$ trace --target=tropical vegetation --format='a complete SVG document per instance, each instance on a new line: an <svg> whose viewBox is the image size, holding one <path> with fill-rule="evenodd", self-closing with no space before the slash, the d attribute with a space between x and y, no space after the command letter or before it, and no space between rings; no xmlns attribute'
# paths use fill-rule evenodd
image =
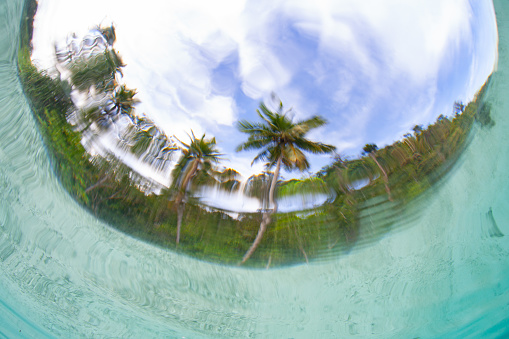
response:
<svg viewBox="0 0 509 339"><path fill-rule="evenodd" d="M243 263L257 268L302 263L338 254L369 241L374 241L397 225L401 213L414 199L431 190L449 173L469 141L473 131L489 128L495 123L490 116L490 106L484 99L489 78L470 104L455 103L452 116L441 115L429 126L416 126L400 140L380 148L374 144L366 144L360 157L348 158L335 154L330 164L314 174L300 179L281 180L281 170L304 170L310 165L304 153L331 153L334 147L308 140L306 134L311 130L324 125L325 121L318 116L294 122L281 105L273 112L262 103L258 112L259 122L240 121L237 127L249 137L239 146L238 151L258 150L255 160L266 163L266 171L241 183L235 169L221 167L222 156L214 138L198 137L191 131L189 141L168 136L150 119L136 111L138 101L136 91L121 83L123 63L119 53L113 47L116 35L113 27L95 29L104 37L97 36L104 48L93 48L84 56L74 54L69 50L59 50L59 66L69 71L70 77L36 69L31 60L31 43L34 17L37 7L35 0L25 2L18 57L19 76L45 144L53 168L63 187L91 213L119 230L165 248L173 249L196 258L227 264ZM263 209L258 213L235 213L202 204L197 191L205 187L220 187L259 199ZM97 139L105 131L115 131L120 149L167 175L171 183L168 187L147 178L121 161L116 155L97 146ZM278 200L317 194L327 197L324 203L309 210L290 212L278 212ZM73 91L87 93L91 98L84 107L78 105L70 98Z"/></svg>

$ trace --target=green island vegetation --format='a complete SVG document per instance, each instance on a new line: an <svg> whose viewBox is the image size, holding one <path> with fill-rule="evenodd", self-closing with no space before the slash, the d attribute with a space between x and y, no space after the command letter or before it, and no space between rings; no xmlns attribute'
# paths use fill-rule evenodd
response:
<svg viewBox="0 0 509 339"><path fill-rule="evenodd" d="M115 32L113 27L98 28L107 44L103 50L83 56L56 52L58 61L71 73L67 78L37 70L31 59L33 21L37 8L37 0L27 0L23 14L18 57L19 76L26 96L29 101L57 177L70 195L93 214L117 229L133 236L196 258L224 264L242 264L252 267L264 267L297 264L350 250L359 240L365 211L368 207L383 206L384 211L396 215L413 199L429 189L448 173L468 142L473 123L487 129L494 124L490 117L490 106L482 101L489 78L472 101L467 104L455 103L453 119L442 115L427 127L417 126L402 139L380 149L374 144L367 144L359 158L344 159L337 155L332 163L309 178L280 181L280 170L304 170L310 166L303 151L314 153L332 153L335 147L307 140L304 135L310 130L324 125L325 121L318 115L304 121L293 122L280 105L275 113L262 104L258 113L263 122L240 121L237 128L248 135L247 141L238 146L238 150L261 149L254 161L265 161L267 171L247 179L244 194L260 199L263 208L257 213L232 213L202 205L192 193L205 186L215 186L234 192L240 189L239 174L233 169L219 167L223 156L217 151L215 139L189 134L190 141L167 137L150 119L135 114L136 91L116 81L124 66L120 55L114 50ZM154 193L154 184L107 152L97 154L87 151L87 143L118 122L123 116L130 121L119 137L119 146L157 169L162 169L175 154L180 154L172 171L172 184ZM328 197L325 203L310 210L282 213L277 213L277 199L319 193ZM72 90L92 93L96 100L85 108L78 108L71 99ZM385 213L380 219L380 235L390 230L395 220ZM363 180L365 185L355 188Z"/></svg>

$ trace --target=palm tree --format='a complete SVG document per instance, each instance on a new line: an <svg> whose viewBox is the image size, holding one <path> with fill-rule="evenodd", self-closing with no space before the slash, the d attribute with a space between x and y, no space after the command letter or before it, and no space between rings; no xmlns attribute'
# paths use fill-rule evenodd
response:
<svg viewBox="0 0 509 339"><path fill-rule="evenodd" d="M122 75L122 69L125 65L122 60L120 54L113 49L106 49L104 52L87 57L82 55L75 59L72 64L68 67L71 73L70 79L72 84L80 91L88 91L92 88L99 93L113 90L117 84L117 74Z"/></svg>
<svg viewBox="0 0 509 339"><path fill-rule="evenodd" d="M125 84L123 84L115 89L115 91L110 97L108 101L108 110L112 112L117 116L121 114L128 115L130 118L135 105L140 102L137 98L133 98L137 93L135 89L128 89Z"/></svg>
<svg viewBox="0 0 509 339"><path fill-rule="evenodd" d="M415 125L412 129L414 132L416 136L417 136L423 132L423 125Z"/></svg>
<svg viewBox="0 0 509 339"><path fill-rule="evenodd" d="M133 114L134 106L140 101L134 97L136 94L136 90L128 89L124 84L115 89L115 93L108 93L108 96L104 100L98 101L94 101L92 105L82 110L81 121L84 125L82 128L84 130L89 128L94 122L100 129L104 130L107 129L117 121L121 115L129 117L134 124L136 122Z"/></svg>
<svg viewBox="0 0 509 339"><path fill-rule="evenodd" d="M174 181L172 186L176 192L175 205L177 208L177 232L176 243L179 244L182 220L185 204L186 193L194 177L198 175L210 174L211 176L215 172L214 168L222 158L216 147L216 142L215 138L205 139L205 133L201 138L197 138L191 131L191 142L187 144L177 139L181 143L180 150L183 152L181 156L172 172Z"/></svg>
<svg viewBox="0 0 509 339"><path fill-rule="evenodd" d="M461 101L455 101L453 105L453 113L457 116L464 112L464 111L466 107Z"/></svg>
<svg viewBox="0 0 509 339"><path fill-rule="evenodd" d="M366 144L363 149L364 153L368 155L375 163L379 169L383 177L385 186L385 189L387 193L389 201L393 201L388 183L388 176L386 171L381 165L377 159L375 155L378 148L376 144Z"/></svg>
<svg viewBox="0 0 509 339"><path fill-rule="evenodd" d="M155 125L155 123L146 117L142 117L132 116L132 124L129 125L120 136L119 145L122 149L127 149L142 161L150 165L157 170L163 170L171 159L174 152L179 149L171 138L167 137L165 133Z"/></svg>
<svg viewBox="0 0 509 339"><path fill-rule="evenodd" d="M96 28L101 34L102 35L109 46L112 46L116 40L116 34L114 25L112 25L108 27L103 27L97 26Z"/></svg>
<svg viewBox="0 0 509 339"><path fill-rule="evenodd" d="M281 167L289 171L296 169L302 171L309 168L309 163L303 151L319 154L330 153L335 150L334 146L311 141L305 138L306 133L315 128L325 125L326 121L322 117L316 116L294 123L288 115L289 111L283 112L283 106L281 101L276 112L272 112L262 103L257 113L263 122L253 123L243 120L238 122L238 127L240 131L249 135L248 140L237 147L236 151L262 149L254 159L252 163L263 160L267 162L267 170L275 166L268 194L268 208L262 211L262 220L256 237L251 246L245 254L240 264L246 262L254 252L260 243L267 227L271 220L271 215L277 211L277 204L275 200L275 190Z"/></svg>

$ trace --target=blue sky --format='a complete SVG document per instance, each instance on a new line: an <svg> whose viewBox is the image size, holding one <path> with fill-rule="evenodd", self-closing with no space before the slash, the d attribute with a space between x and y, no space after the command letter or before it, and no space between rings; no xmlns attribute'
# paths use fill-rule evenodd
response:
<svg viewBox="0 0 509 339"><path fill-rule="evenodd" d="M262 100L268 100L272 92L276 93L297 119L304 119L317 113L330 121L327 126L309 134L311 139L336 145L340 154L353 157L359 155L364 144L376 143L381 147L400 138L416 124L426 125L442 114L452 114L452 104L456 99L467 103L492 70L496 59L496 29L492 5L489 1L447 0L334 0L269 0L167 1L93 0L89 1L59 0L40 0L40 11L35 23L34 58L45 68L51 67L53 42L63 41L69 32L84 32L96 23L115 24L117 29L117 48L127 64L124 80L129 87L137 88L142 102L136 112L150 116L168 134L184 139L191 128L198 136L202 133L216 137L219 146L229 160L223 165L235 168L247 175L261 171L264 164L250 167L254 153L235 153L233 149L247 137L236 130L235 123L238 119L257 120L256 109ZM311 156L313 172L331 161L328 157Z"/></svg>

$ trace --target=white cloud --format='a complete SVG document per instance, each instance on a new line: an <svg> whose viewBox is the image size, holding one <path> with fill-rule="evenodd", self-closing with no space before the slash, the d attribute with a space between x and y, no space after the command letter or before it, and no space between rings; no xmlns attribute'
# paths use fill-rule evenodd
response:
<svg viewBox="0 0 509 339"><path fill-rule="evenodd" d="M377 33L376 37L381 45L385 46L393 61L396 68L409 74L415 81L421 81L437 72L441 59L451 45L461 41L469 40L469 22L471 15L469 1L457 0L410 1L392 0L382 2L374 0L368 1L351 1L342 15L357 15Z"/></svg>
<svg viewBox="0 0 509 339"><path fill-rule="evenodd" d="M236 106L235 102L232 97L218 96L212 96L211 99L207 98L204 103L208 110L206 111L200 111L199 113L201 117L207 120L211 120L216 123L222 125L232 126L235 121L236 113Z"/></svg>
<svg viewBox="0 0 509 339"><path fill-rule="evenodd" d="M241 62L240 65L240 74L242 78L242 89L246 95L254 99L261 99L269 93L275 90L282 88L287 85L291 78L291 72L283 66L282 61L274 56L271 51L255 43L245 43L240 46L239 54Z"/></svg>
<svg viewBox="0 0 509 339"><path fill-rule="evenodd" d="M243 109L233 96L243 94L256 101L266 98L274 90L287 106L295 108L295 118L303 119L314 114L324 115L330 122L328 126L309 135L316 140L335 144L341 150L349 150L353 153L366 142L378 142L394 139L405 127L433 117L436 113L439 73L447 60L453 65L459 46L470 46L475 51L470 67L470 84L462 90L472 94L490 69L485 60L493 57L492 40L482 45L483 39L472 32L472 22L478 19L468 0L425 0L419 1L397 0L275 0L218 0L160 1L108 0L40 0L40 12L37 17L34 56L40 59L44 67L51 67L53 41L64 39L69 32L81 32L102 21L115 23L117 28L117 46L127 64L124 79L128 86L137 88L142 102L137 109L139 113L146 113L168 133L184 139L191 129L198 135L206 133L211 136L233 126ZM262 170L263 166L250 168L251 157L234 155L231 164L245 173ZM230 73L218 82L214 77L219 65L228 65ZM254 114L241 117L250 120L257 119ZM479 49L492 51L484 55ZM231 140L236 145L243 140Z"/></svg>

